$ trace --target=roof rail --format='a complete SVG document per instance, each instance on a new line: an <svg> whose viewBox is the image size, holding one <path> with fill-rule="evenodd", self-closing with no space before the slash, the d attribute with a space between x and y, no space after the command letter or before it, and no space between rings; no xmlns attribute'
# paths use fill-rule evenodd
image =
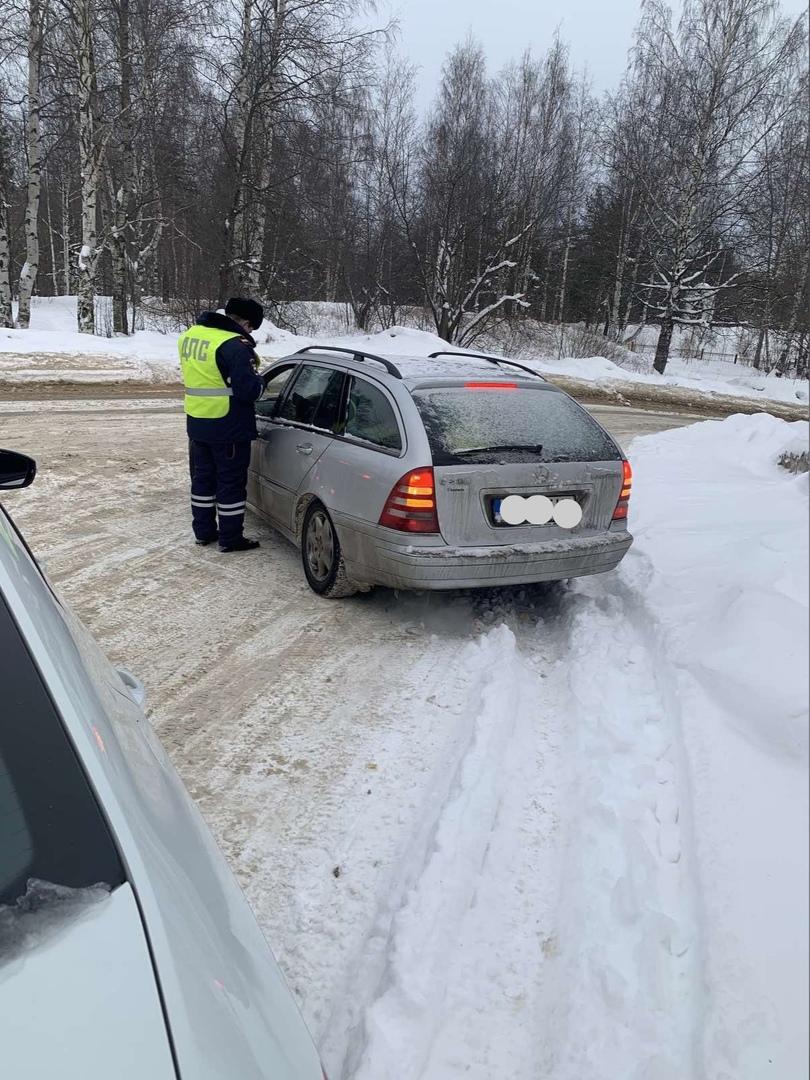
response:
<svg viewBox="0 0 810 1080"><path fill-rule="evenodd" d="M469 357L485 360L498 366L505 365L519 369L542 381L547 381L544 377L537 372L517 362L476 352L469 351L447 350L438 350L430 354L428 358L435 358L441 356L446 356Z"/></svg>
<svg viewBox="0 0 810 1080"><path fill-rule="evenodd" d="M330 352L351 354L355 362L362 362L366 360L373 360L384 366L388 373L397 378L402 379L402 375L400 371L391 361L372 353L348 347L340 347L321 345L310 345L297 350L297 354L311 352Z"/></svg>

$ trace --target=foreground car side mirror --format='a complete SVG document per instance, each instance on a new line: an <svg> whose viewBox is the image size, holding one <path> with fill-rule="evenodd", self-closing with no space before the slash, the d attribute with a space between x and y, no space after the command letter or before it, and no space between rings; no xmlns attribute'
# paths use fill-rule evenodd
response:
<svg viewBox="0 0 810 1080"><path fill-rule="evenodd" d="M127 669L119 667L116 669L132 698L141 710L144 711L147 703L147 692L144 683L134 675Z"/></svg>
<svg viewBox="0 0 810 1080"><path fill-rule="evenodd" d="M0 489L13 489L27 487L32 483L36 475L36 462L28 456L12 451L0 449Z"/></svg>

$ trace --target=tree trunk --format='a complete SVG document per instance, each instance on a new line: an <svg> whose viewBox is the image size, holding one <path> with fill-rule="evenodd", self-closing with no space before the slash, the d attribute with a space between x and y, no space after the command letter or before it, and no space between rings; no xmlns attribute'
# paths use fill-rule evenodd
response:
<svg viewBox="0 0 810 1080"><path fill-rule="evenodd" d="M451 317L450 308L448 303L444 303L441 309L439 324L437 328L438 335L443 341L451 342L452 338L451 329Z"/></svg>
<svg viewBox="0 0 810 1080"><path fill-rule="evenodd" d="M14 324L13 320L10 278L10 259L7 203L1 183L0 186L0 328L12 328Z"/></svg>
<svg viewBox="0 0 810 1080"><path fill-rule="evenodd" d="M335 289L335 277L332 262L327 253L327 258L326 265L324 269L324 298L327 303L334 303L336 294Z"/></svg>
<svg viewBox="0 0 810 1080"><path fill-rule="evenodd" d="M220 300L224 302L232 282L239 295L247 291L246 271L249 246L247 231L248 227L248 164L251 130L251 114L249 96L250 71L253 54L253 14L254 0L243 0L240 57L241 66L235 90L236 111L235 120L236 167L235 185L230 217L226 225L225 256L222 269L220 285Z"/></svg>
<svg viewBox="0 0 810 1080"><path fill-rule="evenodd" d="M796 361L797 378L807 380L810 375L810 349L807 334L803 332L798 335L797 350L797 363Z"/></svg>
<svg viewBox="0 0 810 1080"><path fill-rule="evenodd" d="M255 203L250 222L250 233L247 239L247 268L244 276L248 295L259 295L262 291L262 274L268 215L268 197L274 148L274 99L276 91L281 48L281 39L286 18L286 0L276 0L271 43L272 62L267 84L263 91L264 105L259 111L259 142L260 150L257 181L255 187Z"/></svg>
<svg viewBox="0 0 810 1080"><path fill-rule="evenodd" d="M571 243L570 231L566 237L561 274L561 278L558 297L558 304L557 321L562 325L564 321L565 307L567 296L568 269Z"/></svg>
<svg viewBox="0 0 810 1080"><path fill-rule="evenodd" d="M546 260L545 272L541 297L540 314L540 322L545 324L547 317L548 294L550 279L550 252Z"/></svg>
<svg viewBox="0 0 810 1080"><path fill-rule="evenodd" d="M632 315L633 303L636 297L636 291L639 269L647 235L646 226L642 231L636 251L636 257L632 260L633 264L632 272L627 291L627 299L624 310L624 315L617 330L617 342L622 343ZM646 323L648 310L646 306L642 304L641 317L641 326ZM629 258L626 252L625 261Z"/></svg>
<svg viewBox="0 0 810 1080"><path fill-rule="evenodd" d="M150 271L150 283L152 283L151 274L154 253L162 237L164 226L163 220L158 220L154 227L154 231L149 241L139 248L133 268L132 283L132 334L136 328L136 313L139 307L147 285L147 272ZM143 224L142 221L139 225L139 235L143 238ZM175 286L174 295L181 295L181 290Z"/></svg>
<svg viewBox="0 0 810 1080"><path fill-rule="evenodd" d="M27 200L25 220L26 258L20 276L19 286L18 327L26 330L30 325L31 298L35 285L40 258L38 223L41 189L40 75L40 71L46 6L39 0L29 0L29 16L27 58L28 65L27 108L27 139L28 177Z"/></svg>
<svg viewBox="0 0 810 1080"><path fill-rule="evenodd" d="M10 268L9 220L9 186L8 179L9 167L8 148L6 134L0 116L0 328L13 328Z"/></svg>
<svg viewBox="0 0 810 1080"><path fill-rule="evenodd" d="M49 238L51 265L51 277L54 296L60 295L58 277L58 269L56 255L55 231L53 223L53 219L51 199L51 184L46 169L46 179L45 177L47 196L46 201L48 234Z"/></svg>
<svg viewBox="0 0 810 1080"><path fill-rule="evenodd" d="M120 187L115 197L116 205L115 217L116 222L110 238L110 242L113 278L112 313L113 317L113 333L117 335L124 335L128 334L127 271L127 266L125 240L120 222L119 206L122 193Z"/></svg>
<svg viewBox="0 0 810 1080"><path fill-rule="evenodd" d="M136 328L136 315L145 294L153 295L158 291L155 281L155 253L162 238L164 227L162 207L162 194L154 159L148 164L149 182L155 195L152 215L155 219L151 235L147 240L147 224L144 207L139 199L135 217L135 255L130 261L130 283L132 310L131 332L134 333Z"/></svg>
<svg viewBox="0 0 810 1080"><path fill-rule="evenodd" d="M766 327L765 340L764 344L765 346L765 368L766 374L770 374L772 369L770 351L770 334L768 329Z"/></svg>
<svg viewBox="0 0 810 1080"><path fill-rule="evenodd" d="M258 198L251 216L251 224L250 234L247 240L247 263L243 277L246 293L251 296L259 295L262 291L261 280L266 231L267 213L267 192L270 180L270 147L262 154L258 180ZM272 135L270 136L270 146L272 145Z"/></svg>
<svg viewBox="0 0 810 1080"><path fill-rule="evenodd" d="M762 353L765 337L766 330L764 326L762 326L759 331L753 362L753 366L756 370L760 370Z"/></svg>
<svg viewBox="0 0 810 1080"><path fill-rule="evenodd" d="M63 295L67 296L71 294L70 234L70 193L67 179L63 177L61 184L62 216L62 254L63 276Z"/></svg>
<svg viewBox="0 0 810 1080"><path fill-rule="evenodd" d="M95 334L95 280L98 256L97 243L97 202L101 152L97 142L94 95L95 85L93 34L95 11L94 0L80 0L78 13L79 27L79 133L82 182L81 189L81 235L82 245L78 260L78 329L80 333Z"/></svg>
<svg viewBox="0 0 810 1080"><path fill-rule="evenodd" d="M777 370L784 375L789 368L788 359L791 344L797 329L799 314L803 304L806 304L806 294L804 288L800 288L794 296L789 324L785 336L785 342L777 360ZM798 277L803 286L808 282L808 273L810 269L810 253L805 251L802 273Z"/></svg>
<svg viewBox="0 0 810 1080"><path fill-rule="evenodd" d="M114 198L114 220L111 232L111 248L113 267L113 333L128 334L128 234L130 226L129 216L135 185L135 164L133 140L132 105L131 101L132 63L130 52L129 0L118 0L118 47L121 77L120 99L121 113L119 124L120 135L121 181Z"/></svg>
<svg viewBox="0 0 810 1080"><path fill-rule="evenodd" d="M623 333L624 325L621 318L621 302L627 258L627 238L624 217L623 213L621 231L618 250L612 299L608 311L608 326L612 328L611 340L619 342ZM609 335L607 328L605 336Z"/></svg>
<svg viewBox="0 0 810 1080"><path fill-rule="evenodd" d="M670 346L674 328L674 323L671 317L662 319L660 331L655 353L654 366L654 370L662 376L665 372L669 356Z"/></svg>

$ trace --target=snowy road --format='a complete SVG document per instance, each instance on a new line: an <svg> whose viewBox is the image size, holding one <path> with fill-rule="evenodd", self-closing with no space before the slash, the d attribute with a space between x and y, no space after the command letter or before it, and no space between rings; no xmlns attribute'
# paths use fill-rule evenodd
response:
<svg viewBox="0 0 810 1080"><path fill-rule="evenodd" d="M192 546L187 523L187 483L182 416L162 401L0 405L0 444L35 455L41 470L34 488L4 499L38 556L112 659L132 668L149 686L151 719L232 863L295 991L333 1080L537 1080L688 1080L702 1075L695 1035L703 999L695 945L696 914L677 725L672 724L667 678L632 608L596 578L570 589L542 587L419 598L380 590L346 602L323 603L305 586L297 552L256 521L249 524L264 544L259 554L231 559ZM593 409L620 441L689 422L692 418L619 409Z"/></svg>

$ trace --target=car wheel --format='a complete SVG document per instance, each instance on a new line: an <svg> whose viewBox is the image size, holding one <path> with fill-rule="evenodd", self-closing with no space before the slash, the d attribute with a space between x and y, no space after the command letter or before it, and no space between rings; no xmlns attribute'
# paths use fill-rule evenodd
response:
<svg viewBox="0 0 810 1080"><path fill-rule="evenodd" d="M348 579L337 533L326 509L320 502L312 501L306 511L302 527L302 555L304 571L308 583L314 592L325 598L340 598L352 595L358 591L356 585Z"/></svg>

